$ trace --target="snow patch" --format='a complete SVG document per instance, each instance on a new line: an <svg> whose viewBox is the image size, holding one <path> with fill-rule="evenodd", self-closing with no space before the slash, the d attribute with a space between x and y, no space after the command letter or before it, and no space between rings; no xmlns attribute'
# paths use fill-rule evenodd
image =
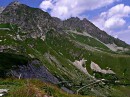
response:
<svg viewBox="0 0 130 97"><path fill-rule="evenodd" d="M8 89L0 89L0 96L2 96L7 93L8 93Z"/></svg>
<svg viewBox="0 0 130 97"><path fill-rule="evenodd" d="M92 61L90 67L93 71L98 72L104 74L115 74L112 70L111 71L109 67L108 70L102 69L99 67L99 65L93 62Z"/></svg>
<svg viewBox="0 0 130 97"><path fill-rule="evenodd" d="M41 36L41 38L44 42L46 37L45 36Z"/></svg>
<svg viewBox="0 0 130 97"><path fill-rule="evenodd" d="M22 40L20 36L20 35L15 36L17 37L17 39L22 41Z"/></svg>
<svg viewBox="0 0 130 97"><path fill-rule="evenodd" d="M84 67L83 64L84 66L87 60L82 59L82 60L77 61L79 60L75 60L75 62L73 62L73 65L79 69L81 71L86 74L90 76L90 75L87 70L85 65Z"/></svg>
<svg viewBox="0 0 130 97"><path fill-rule="evenodd" d="M119 50L124 51L128 51L130 49L127 48L119 47L115 44L114 43L112 44L104 44L113 51L118 51Z"/></svg>

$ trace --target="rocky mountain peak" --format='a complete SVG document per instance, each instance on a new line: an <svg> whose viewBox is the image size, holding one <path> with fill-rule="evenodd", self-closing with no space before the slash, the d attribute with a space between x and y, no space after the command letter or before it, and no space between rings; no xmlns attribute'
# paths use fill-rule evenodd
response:
<svg viewBox="0 0 130 97"><path fill-rule="evenodd" d="M16 1L12 2L8 5L11 6L15 6L20 5L20 2L19 1Z"/></svg>
<svg viewBox="0 0 130 97"><path fill-rule="evenodd" d="M26 5L22 4L18 3L20 2L15 1L15 2L10 3L5 9L2 13L0 17L1 17L0 20L1 23L12 23L17 25L21 27L20 28L24 29L25 32L28 32L28 37L40 37L45 34L50 27L52 27L53 23L52 18L48 13L43 11L40 9L36 8L32 8Z"/></svg>
<svg viewBox="0 0 130 97"><path fill-rule="evenodd" d="M72 17L69 19L68 20L78 21L81 20L77 17Z"/></svg>
<svg viewBox="0 0 130 97"><path fill-rule="evenodd" d="M12 8L16 9L20 4L20 2L18 1L13 1L15 2L11 2L6 8Z"/></svg>

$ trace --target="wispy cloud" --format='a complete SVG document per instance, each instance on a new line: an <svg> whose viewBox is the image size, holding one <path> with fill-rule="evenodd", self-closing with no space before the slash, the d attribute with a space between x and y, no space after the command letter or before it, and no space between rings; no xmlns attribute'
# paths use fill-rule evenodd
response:
<svg viewBox="0 0 130 97"><path fill-rule="evenodd" d="M126 22L125 18L128 17L129 17L130 13L130 6L126 6L123 4L119 4L111 8L107 11L106 12L102 12L98 17L99 18L94 19L93 22L95 24L104 30L108 30L107 31L118 29L122 27L126 24ZM99 22L100 21L102 22Z"/></svg>

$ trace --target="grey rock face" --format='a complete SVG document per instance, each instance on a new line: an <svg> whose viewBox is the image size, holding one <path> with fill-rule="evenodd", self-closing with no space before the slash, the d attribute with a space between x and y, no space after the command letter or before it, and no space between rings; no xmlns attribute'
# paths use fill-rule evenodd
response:
<svg viewBox="0 0 130 97"><path fill-rule="evenodd" d="M5 8L4 7L0 7L0 15Z"/></svg>
<svg viewBox="0 0 130 97"><path fill-rule="evenodd" d="M47 69L46 67L42 65L41 67L39 60L38 62L38 60L34 60L29 63L30 64L19 66L18 69L14 70L10 70L12 71L10 72L12 76L19 78L36 78L41 80L45 82L50 82L56 84L59 82L57 78L52 75Z"/></svg>

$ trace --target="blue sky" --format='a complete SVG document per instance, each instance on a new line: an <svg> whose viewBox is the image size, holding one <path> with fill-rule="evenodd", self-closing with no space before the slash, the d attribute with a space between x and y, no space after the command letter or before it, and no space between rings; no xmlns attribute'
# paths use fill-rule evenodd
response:
<svg viewBox="0 0 130 97"><path fill-rule="evenodd" d="M105 31L109 34L126 42L130 44L130 6L130 1L128 0L17 0L24 4L27 4L28 6L35 7L42 9L44 11L49 12L51 16L57 17L62 19L63 20L69 18L73 16L73 17L86 18L88 19L101 29ZM0 6L6 6L11 2L15 0L0 0Z"/></svg>

